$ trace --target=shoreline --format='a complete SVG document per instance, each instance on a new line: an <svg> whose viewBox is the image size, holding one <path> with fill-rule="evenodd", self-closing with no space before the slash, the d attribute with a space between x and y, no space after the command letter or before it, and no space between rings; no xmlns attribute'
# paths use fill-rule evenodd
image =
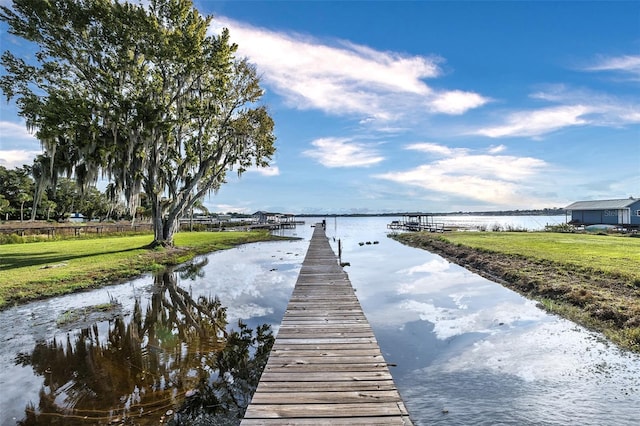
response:
<svg viewBox="0 0 640 426"><path fill-rule="evenodd" d="M153 238L145 235L132 237L125 236L96 238L95 241L111 240L113 244L123 244L122 256L114 259L110 258L111 247L107 243L97 252L85 252L79 255L70 255L62 249L69 244L85 244L92 239L49 241L15 245L0 245L6 252L11 246L29 250L22 253L12 253L12 260L16 265L4 265L0 272L0 311L15 306L77 292L110 286L192 260L195 256L203 255L249 243L274 241L290 238L275 236L263 231L254 232L194 233L185 232L177 234L180 241L175 247L158 249L145 249L142 244L132 248L126 248L126 239L139 237L143 239ZM45 246L50 254L59 256L55 262L47 259L37 260L37 253L32 253L31 249L37 250ZM18 265L23 258L25 265ZM58 245L57 251L51 249Z"/></svg>
<svg viewBox="0 0 640 426"><path fill-rule="evenodd" d="M404 233L390 236L401 243L431 252L537 302L547 311L577 323L587 328L601 333L620 348L640 353L640 307L638 302L640 290L631 283L626 282L623 276L594 269L544 260L535 259L521 255L507 254L475 248L447 241L445 237L422 233Z"/></svg>

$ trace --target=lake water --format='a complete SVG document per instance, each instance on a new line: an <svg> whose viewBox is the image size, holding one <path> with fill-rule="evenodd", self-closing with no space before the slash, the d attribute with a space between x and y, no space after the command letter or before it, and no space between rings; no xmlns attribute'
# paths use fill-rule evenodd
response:
<svg viewBox="0 0 640 426"><path fill-rule="evenodd" d="M327 218L327 233L336 253L339 239L342 247L342 261L351 263L346 269L387 361L397 366L390 368L414 424L473 425L483 424L544 425L636 425L640 398L640 356L619 350L598 335L538 309L535 303L426 251L405 246L387 237L386 224L395 218L373 217L369 218ZM119 344L123 336L142 335L139 351L128 352L120 369L141 371L117 382L125 391L113 396L112 408L94 407L107 413L104 424L135 404L159 404L160 398L141 394L143 380L154 380L154 387L161 387L165 397L180 400L181 395L192 391L201 377L191 372L179 381L169 369L195 371L201 368L192 360L204 357L202 330L213 323L213 318L198 322L200 332L197 340L189 330L181 331L185 341L175 346L160 332L149 333L149 318L165 318L155 322L170 331L183 327L171 320L168 305L180 306L183 312L198 312L183 307L201 296L218 297L227 314L228 330L238 329L237 320L242 320L251 330L268 323L276 333L300 269L312 230L310 224L322 219L305 218L307 224L286 232L303 238L297 241L259 243L219 252L197 259L198 268L177 274L169 284L149 276L103 289L23 305L0 312L0 424L34 424L26 413L54 408L59 415L71 413L81 402L85 408L97 396L87 393L85 388L98 389L105 379L93 370L107 361L114 364L127 345ZM56 324L56 319L66 310L108 302L112 298L121 303L122 316L140 325L135 327L98 318L94 327L76 329ZM513 228L542 229L546 223L564 223L564 217L480 217L490 228L496 224ZM208 375L208 385L223 403L230 381L226 372L217 371ZM83 368L69 367L53 385L52 370L60 367L71 358ZM163 373L155 378L149 374L152 365L159 364ZM83 348L102 363L78 361L87 358ZM38 424L54 424L53 417L40 417ZM474 219L467 216L447 219L469 221ZM72 392L82 382L84 392ZM159 348L166 350L159 355L150 357ZM58 357L58 363L44 357Z"/></svg>

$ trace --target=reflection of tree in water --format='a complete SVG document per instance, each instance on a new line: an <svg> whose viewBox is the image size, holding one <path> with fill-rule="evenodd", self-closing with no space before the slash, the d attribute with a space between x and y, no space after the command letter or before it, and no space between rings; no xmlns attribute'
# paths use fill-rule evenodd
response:
<svg viewBox="0 0 640 426"><path fill-rule="evenodd" d="M255 389L273 343L273 337L269 325L259 326L254 332L241 322L237 331L227 333L226 310L216 298L200 297L195 301L188 292L178 286L176 274L170 270L156 276L154 293L144 315L140 303L136 302L132 317L127 320L119 317L110 322L106 341L100 339L98 325L80 331L79 335L36 345L32 354L21 354L16 362L32 366L37 374L44 376L38 406L27 405L25 418L18 424L157 424L161 418L165 423L238 424ZM198 271L187 268L179 272L186 277Z"/></svg>

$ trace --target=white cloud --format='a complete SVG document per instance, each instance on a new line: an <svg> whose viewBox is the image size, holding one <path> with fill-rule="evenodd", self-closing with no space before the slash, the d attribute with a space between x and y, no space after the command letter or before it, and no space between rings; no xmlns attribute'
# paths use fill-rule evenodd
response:
<svg viewBox="0 0 640 426"><path fill-rule="evenodd" d="M572 88L563 84L545 85L543 90L532 93L529 97L536 100L556 104L535 109L504 113L505 117L501 123L485 126L470 133L496 138L507 137L538 137L567 127L584 126L621 127L640 123L640 104L637 99L633 97L615 96L583 88ZM635 62L629 58L626 62L620 59L619 67L627 66L626 70L632 70ZM614 67L613 63L608 66Z"/></svg>
<svg viewBox="0 0 640 426"><path fill-rule="evenodd" d="M34 158L43 152L40 148L40 142L27 129L25 123L18 123L7 121L0 121L0 164L8 169L12 169L27 164L32 164Z"/></svg>
<svg viewBox="0 0 640 426"><path fill-rule="evenodd" d="M589 108L589 114L583 117L589 125L618 127L627 125L640 123L640 104L637 100L637 97L626 100L606 94L586 89L573 89L563 85L552 85L541 91L532 94L531 97L535 99L567 105L583 105Z"/></svg>
<svg viewBox="0 0 640 426"><path fill-rule="evenodd" d="M1 130L3 144L11 140L27 140L31 142L35 141L38 142L34 135L28 131L24 123L18 123L7 121L0 121L0 132Z"/></svg>
<svg viewBox="0 0 640 426"><path fill-rule="evenodd" d="M269 177L273 176L277 176L280 175L280 170L278 166L274 164L273 164L268 167L252 167L247 170L247 172L252 173L257 173L263 176Z"/></svg>
<svg viewBox="0 0 640 426"><path fill-rule="evenodd" d="M585 125L590 122L585 116L595 110L587 105L567 105L551 107L535 110L514 112L508 115L505 124L481 128L473 133L494 138L517 136L538 136L571 126Z"/></svg>
<svg viewBox="0 0 640 426"><path fill-rule="evenodd" d="M314 148L303 152L304 155L313 158L326 167L332 168L343 167L367 167L379 163L385 159L376 150L365 144L354 142L348 138L321 138L313 141L312 144Z"/></svg>
<svg viewBox="0 0 640 426"><path fill-rule="evenodd" d="M586 67L585 70L590 71L615 71L630 74L635 78L640 78L640 55L621 55L623 56L609 57L602 57L596 64Z"/></svg>
<svg viewBox="0 0 640 426"><path fill-rule="evenodd" d="M493 146L489 148L488 152L491 154L497 154L506 150L506 146L501 144L502 145Z"/></svg>
<svg viewBox="0 0 640 426"><path fill-rule="evenodd" d="M0 150L0 165L8 169L13 169L17 167L20 167L26 164L30 166L33 162L33 160L37 155L42 153L42 151L13 150Z"/></svg>
<svg viewBox="0 0 640 426"><path fill-rule="evenodd" d="M471 109L479 107L487 103L490 100L474 92L468 92L457 90L438 93L431 102L431 107L433 111L453 115L460 115Z"/></svg>
<svg viewBox="0 0 640 426"><path fill-rule="evenodd" d="M442 145L435 143L427 142L425 143L420 143L412 144L405 146L405 149L411 150L415 150L427 153L435 154L443 156L464 155L469 151L464 148L452 148Z"/></svg>
<svg viewBox="0 0 640 426"><path fill-rule="evenodd" d="M381 51L345 41L335 41L331 44L298 34L273 31L222 18L219 22L230 29L231 39L239 45L239 54L247 57L256 64L266 86L283 97L290 106L302 109L317 109L333 114L362 115L365 119L385 122L412 114L431 112L457 115L482 105L489 100L476 93L456 90L435 92L422 80L437 77L441 74L440 65L442 58ZM219 31L218 27L210 31Z"/></svg>
<svg viewBox="0 0 640 426"><path fill-rule="evenodd" d="M210 212L227 213L248 213L248 207L240 207L235 205L223 204L215 204L205 203L206 207L208 208Z"/></svg>
<svg viewBox="0 0 640 426"><path fill-rule="evenodd" d="M434 152L439 155L448 152L450 155L430 163L424 164L409 170L392 172L376 175L375 177L407 185L419 187L430 191L443 192L498 205L514 206L535 205L541 203L531 195L530 182L534 181L534 177L548 169L548 164L542 160L530 157L521 157L501 155L479 154L474 154L464 149L452 149L445 147L439 150L437 144L423 144L425 152ZM416 149L416 144L405 147L409 149Z"/></svg>

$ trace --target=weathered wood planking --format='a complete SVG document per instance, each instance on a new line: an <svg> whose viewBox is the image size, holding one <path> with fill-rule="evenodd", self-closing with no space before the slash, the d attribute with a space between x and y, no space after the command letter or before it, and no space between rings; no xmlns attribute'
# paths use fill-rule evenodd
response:
<svg viewBox="0 0 640 426"><path fill-rule="evenodd" d="M398 392L371 328L363 312L347 275L340 266L322 228L319 224L315 229L295 287L291 297L273 348L257 389L240 425L412 425L411 421Z"/></svg>

